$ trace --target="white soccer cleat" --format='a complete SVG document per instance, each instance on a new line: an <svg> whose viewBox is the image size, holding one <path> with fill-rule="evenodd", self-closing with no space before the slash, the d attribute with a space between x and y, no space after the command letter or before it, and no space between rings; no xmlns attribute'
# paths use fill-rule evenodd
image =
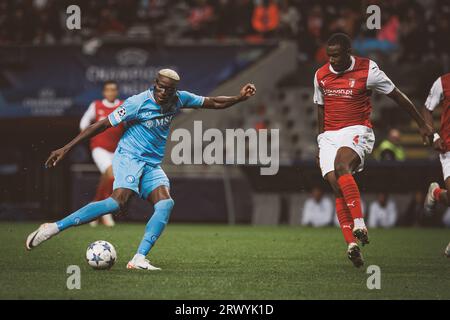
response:
<svg viewBox="0 0 450 320"><path fill-rule="evenodd" d="M88 224L92 227L97 227L98 225L98 219L92 221Z"/></svg>
<svg viewBox="0 0 450 320"><path fill-rule="evenodd" d="M136 254L133 258L133 259L129 261L126 267L128 269L151 270L149 271L158 270L162 270L150 264L149 260L145 259L145 256L138 254Z"/></svg>
<svg viewBox="0 0 450 320"><path fill-rule="evenodd" d="M53 236L57 234L59 231L57 226L56 223L47 223L43 224L36 230L29 235L26 240L26 246L27 250L30 250L39 245L43 242L49 239Z"/></svg>
<svg viewBox="0 0 450 320"><path fill-rule="evenodd" d="M115 222L112 216L112 214L106 214L100 218L103 224L108 227L113 227L115 226Z"/></svg>
<svg viewBox="0 0 450 320"><path fill-rule="evenodd" d="M425 199L424 208L427 213L430 214L433 212L436 206L436 200L434 196L434 192L438 187L439 189L439 184L435 182L434 182L432 183L431 183L428 189L428 192Z"/></svg>

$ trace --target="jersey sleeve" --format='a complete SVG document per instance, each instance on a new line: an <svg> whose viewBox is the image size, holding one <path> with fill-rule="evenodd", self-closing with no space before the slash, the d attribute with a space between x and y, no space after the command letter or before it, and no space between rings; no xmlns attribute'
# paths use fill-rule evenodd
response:
<svg viewBox="0 0 450 320"><path fill-rule="evenodd" d="M380 70L378 66L374 61L370 60L366 87L370 90L374 90L377 92L384 94L389 94L395 89L395 85L393 83L382 70Z"/></svg>
<svg viewBox="0 0 450 320"><path fill-rule="evenodd" d="M116 127L121 123L125 121L129 121L133 120L137 118L139 108L140 108L141 104L140 100L137 95L129 98L125 100L123 104L115 109L108 117L109 120L112 126Z"/></svg>
<svg viewBox="0 0 450 320"><path fill-rule="evenodd" d="M428 96L425 103L425 107L430 111L433 111L440 103L443 99L444 98L443 94L443 90L441 78L438 78L433 84L432 88L431 88Z"/></svg>
<svg viewBox="0 0 450 320"><path fill-rule="evenodd" d="M87 127L95 121L95 113L96 115L95 106L95 102L92 102L82 117L80 121L79 126L81 131L85 130Z"/></svg>
<svg viewBox="0 0 450 320"><path fill-rule="evenodd" d="M322 89L320 87L318 83L317 77L317 73L316 71L314 78L314 93L313 100L315 104L324 105L324 101Z"/></svg>
<svg viewBox="0 0 450 320"><path fill-rule="evenodd" d="M194 94L187 91L179 91L178 94L179 94L179 98L182 104L182 108L198 108L202 107L205 99L205 97Z"/></svg>

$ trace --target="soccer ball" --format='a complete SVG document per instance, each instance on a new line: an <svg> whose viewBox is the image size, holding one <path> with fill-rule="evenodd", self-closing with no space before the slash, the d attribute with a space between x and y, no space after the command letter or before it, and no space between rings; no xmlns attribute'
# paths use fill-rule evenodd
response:
<svg viewBox="0 0 450 320"><path fill-rule="evenodd" d="M91 243L88 247L86 253L86 258L87 262L92 268L100 270L105 269L110 269L114 264L117 258L116 250L112 244L106 241L101 240Z"/></svg>

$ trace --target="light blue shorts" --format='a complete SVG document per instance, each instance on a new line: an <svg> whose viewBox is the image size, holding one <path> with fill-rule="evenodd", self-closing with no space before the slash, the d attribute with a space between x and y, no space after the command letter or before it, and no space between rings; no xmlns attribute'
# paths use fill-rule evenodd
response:
<svg viewBox="0 0 450 320"><path fill-rule="evenodd" d="M158 187L162 185L169 188L170 184L167 176L160 166L152 166L143 161L138 159L128 152L118 147L115 153L112 164L114 176L114 180L113 189L123 188L130 189L137 193L142 199L147 199L151 192Z"/></svg>

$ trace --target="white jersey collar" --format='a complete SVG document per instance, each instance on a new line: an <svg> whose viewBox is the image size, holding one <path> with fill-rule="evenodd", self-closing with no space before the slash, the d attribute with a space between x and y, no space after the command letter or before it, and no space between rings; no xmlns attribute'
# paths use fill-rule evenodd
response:
<svg viewBox="0 0 450 320"><path fill-rule="evenodd" d="M104 99L102 100L102 104L109 108L114 108L112 107L118 106L116 105L120 102L119 101L118 99L114 100L114 102L109 102L108 100Z"/></svg>
<svg viewBox="0 0 450 320"><path fill-rule="evenodd" d="M339 72L335 71L331 65L330 63L329 65L329 69L332 73L336 74L340 74L353 70L353 69L355 65L355 60L354 56L351 56L351 63L350 67L345 70L341 72Z"/></svg>

